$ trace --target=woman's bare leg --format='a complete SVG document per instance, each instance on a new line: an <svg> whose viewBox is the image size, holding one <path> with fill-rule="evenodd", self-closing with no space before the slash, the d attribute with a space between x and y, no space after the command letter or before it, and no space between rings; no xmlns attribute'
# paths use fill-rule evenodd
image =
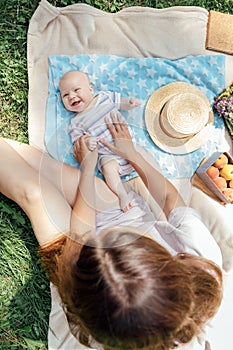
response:
<svg viewBox="0 0 233 350"><path fill-rule="evenodd" d="M56 187L37 171L30 166L9 144L2 139L0 139L0 192L18 204L23 209L30 219L34 232L39 243L41 245L52 240L62 233L69 231L70 216L71 210L69 205L62 194L58 191Z"/></svg>
<svg viewBox="0 0 233 350"><path fill-rule="evenodd" d="M48 153L40 151L34 147L24 143L20 143L9 139L4 139L31 167L53 184L64 196L71 205L74 201L78 184L79 178L79 170L73 167L64 164L58 161L51 157ZM69 178L69 181L66 179Z"/></svg>
<svg viewBox="0 0 233 350"><path fill-rule="evenodd" d="M72 207L74 203L79 180L79 170L76 168L63 163L53 158L47 153L41 151L32 146L22 143L7 139L3 140L8 143L33 169L39 172L40 176L44 177L54 185L61 193L65 197L67 201ZM96 180L96 192L97 198L96 203L98 204L97 211L102 211L108 208L118 204L118 198L112 192L108 187L105 182L98 178Z"/></svg>

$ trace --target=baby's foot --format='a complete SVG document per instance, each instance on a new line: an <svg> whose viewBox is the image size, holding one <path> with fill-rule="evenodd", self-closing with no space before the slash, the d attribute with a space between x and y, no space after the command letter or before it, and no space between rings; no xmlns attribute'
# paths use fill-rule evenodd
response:
<svg viewBox="0 0 233 350"><path fill-rule="evenodd" d="M121 196L119 197L120 207L123 212L126 212L131 209L133 205L132 204L129 200L128 195L123 195L125 196Z"/></svg>

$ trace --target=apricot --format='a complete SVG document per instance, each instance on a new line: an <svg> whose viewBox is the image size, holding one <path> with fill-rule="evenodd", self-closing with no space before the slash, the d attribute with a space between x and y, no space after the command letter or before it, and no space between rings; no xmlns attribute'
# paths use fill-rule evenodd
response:
<svg viewBox="0 0 233 350"><path fill-rule="evenodd" d="M213 181L217 187L218 187L220 191L222 191L227 188L227 184L226 180L222 177L218 177L214 179L213 180Z"/></svg>
<svg viewBox="0 0 233 350"><path fill-rule="evenodd" d="M220 175L226 179L227 180L232 180L233 178L233 164L226 164L220 171Z"/></svg>
<svg viewBox="0 0 233 350"><path fill-rule="evenodd" d="M231 188L233 188L233 178L231 181L230 179L229 186Z"/></svg>
<svg viewBox="0 0 233 350"><path fill-rule="evenodd" d="M224 190L222 191L224 192L222 192L226 198L230 200L231 201L233 201L233 188L228 188Z"/></svg>
<svg viewBox="0 0 233 350"><path fill-rule="evenodd" d="M214 166L220 169L224 167L228 162L228 158L225 154L221 154L218 158L213 164L213 166Z"/></svg>
<svg viewBox="0 0 233 350"><path fill-rule="evenodd" d="M210 166L207 170L206 172L208 176L212 179L214 179L218 177L219 176L219 172L218 168L217 168L214 166Z"/></svg>

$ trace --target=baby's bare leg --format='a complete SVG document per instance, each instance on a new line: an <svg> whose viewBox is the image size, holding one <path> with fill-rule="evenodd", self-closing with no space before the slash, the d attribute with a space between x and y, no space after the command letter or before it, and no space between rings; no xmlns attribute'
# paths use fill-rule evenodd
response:
<svg viewBox="0 0 233 350"><path fill-rule="evenodd" d="M128 195L122 183L119 173L119 167L118 162L112 159L106 159L103 163L101 167L102 172L106 182L110 189L118 196L120 204L121 209L125 212L129 210L132 206L128 197Z"/></svg>

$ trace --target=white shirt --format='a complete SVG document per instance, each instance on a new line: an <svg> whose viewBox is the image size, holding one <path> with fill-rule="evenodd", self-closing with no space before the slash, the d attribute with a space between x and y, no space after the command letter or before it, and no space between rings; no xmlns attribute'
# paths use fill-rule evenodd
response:
<svg viewBox="0 0 233 350"><path fill-rule="evenodd" d="M133 205L133 207L128 211L124 213L119 206L111 208L101 213L97 214L96 221L97 226L96 231L97 234L104 229L116 226L126 226L138 228L144 234L149 233L153 239L164 247L173 255L183 252L204 257L215 262L218 266L222 267L222 257L220 249L210 232L200 219L200 217L197 211L189 207L179 207L172 210L167 221L157 221L146 202L132 190L129 194L129 198Z"/></svg>

